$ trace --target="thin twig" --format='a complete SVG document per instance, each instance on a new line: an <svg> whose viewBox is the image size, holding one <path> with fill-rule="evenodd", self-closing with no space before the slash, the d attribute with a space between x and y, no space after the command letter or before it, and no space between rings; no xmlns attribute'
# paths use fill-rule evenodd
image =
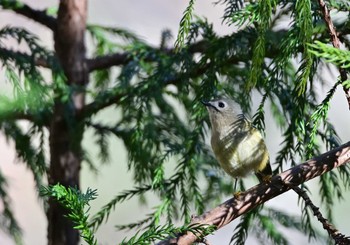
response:
<svg viewBox="0 0 350 245"><path fill-rule="evenodd" d="M289 186L305 201L305 205L309 207L312 211L315 217L322 223L323 227L334 240L336 245L337 244L342 245L350 244L350 238L342 234L335 228L333 224L332 224L326 219L325 219L317 206L315 206L309 197L306 192L297 186Z"/></svg>
<svg viewBox="0 0 350 245"><path fill-rule="evenodd" d="M329 32L332 44L335 48L340 48L340 41L337 34L336 30L330 16L330 14L326 4L323 0L318 0L322 13L323 17L324 20ZM347 80L347 75L346 70L340 67L338 67L340 73L341 81L343 82ZM350 89L343 85L343 89L345 93L348 104L350 111Z"/></svg>
<svg viewBox="0 0 350 245"><path fill-rule="evenodd" d="M1 3L1 7L4 9L8 9L35 21L45 26L54 31L56 27L57 22L55 18L46 14L46 10L37 10L33 9L29 6L26 4L20 3L17 1L5 1L5 3Z"/></svg>

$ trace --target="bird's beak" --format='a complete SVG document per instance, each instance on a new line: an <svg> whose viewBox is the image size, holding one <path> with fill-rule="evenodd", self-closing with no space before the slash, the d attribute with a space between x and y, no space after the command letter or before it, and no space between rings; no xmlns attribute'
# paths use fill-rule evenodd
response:
<svg viewBox="0 0 350 245"><path fill-rule="evenodd" d="M203 100L201 100L201 103L207 107L210 106L212 106L211 103Z"/></svg>
<svg viewBox="0 0 350 245"><path fill-rule="evenodd" d="M202 101L200 102L208 108L211 108L215 110L216 111L220 111L209 101L200 100Z"/></svg>

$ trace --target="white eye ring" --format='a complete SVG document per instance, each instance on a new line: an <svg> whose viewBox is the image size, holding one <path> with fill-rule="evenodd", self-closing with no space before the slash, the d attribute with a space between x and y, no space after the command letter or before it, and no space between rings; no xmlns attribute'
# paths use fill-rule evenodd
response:
<svg viewBox="0 0 350 245"><path fill-rule="evenodd" d="M218 107L220 108L224 108L225 107L225 103L221 101L218 102Z"/></svg>

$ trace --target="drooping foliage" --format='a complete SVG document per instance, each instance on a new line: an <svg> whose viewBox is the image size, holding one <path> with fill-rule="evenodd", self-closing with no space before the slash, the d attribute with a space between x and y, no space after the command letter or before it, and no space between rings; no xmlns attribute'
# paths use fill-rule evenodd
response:
<svg viewBox="0 0 350 245"><path fill-rule="evenodd" d="M71 114L69 96L78 89L84 90L88 101L82 112L80 119L85 129L93 130L99 152L97 159L83 149L82 156L85 163L93 170L109 160L109 138L115 137L123 142L128 154L128 161L124 162L133 173L134 187L117 194L97 214L89 216L84 210L83 194L69 189L59 190L79 204L81 212L73 217L90 244L97 242L90 232L97 230L120 203L147 193L154 193L159 199L158 205L151 208L149 214L130 224L118 224L119 229L133 229L137 235L123 240L123 244L145 244L185 230L204 229L208 228L188 226L192 214L200 214L233 192L232 180L223 175L206 142L208 126L208 115L199 101L219 96L229 96L241 104L244 111L250 112L253 116L255 126L263 131L265 127L265 110L271 110L282 139L277 156L271 160L276 173L340 144L336 130L328 118L329 105L338 86L349 86L349 81L324 80L324 74L331 62L348 70L350 64L349 51L335 49L329 46L330 38L317 2L309 0L288 1L264 0L251 2L235 0L220 0L215 3L225 5L223 24L232 26L236 30L221 37L206 18L194 17L198 2L190 1L181 21L177 40L173 43L167 30L163 33L160 47L153 47L133 33L119 28L87 25L87 39L93 45L92 57L87 63L97 62L93 58L116 53L115 72L109 66L90 69L91 81L85 88L77 88L67 84L54 53L41 45L39 38L25 28L8 26L0 30L0 61L6 76L6 82L12 86L12 96L0 95L0 129L9 141L13 141L18 156L32 172L37 185L41 185L46 175L47 167L50 163L45 148L49 134L47 127L53 111L53 101L57 99L66 105L67 115ZM262 243L289 244L280 227L297 230L312 238L322 238L313 227L311 214L301 205L301 217L291 216L287 213L271 208L262 207L243 216L234 232L231 241L235 244L243 244L248 236L259 234L256 238ZM350 169L345 166L319 177L319 194L330 219L334 202L343 198L343 187L349 187ZM0 198L4 207L0 217L1 228L8 232L20 242L20 229L14 218L7 192L7 179L0 170ZM344 47L349 50L350 20L342 18L336 24L337 31L341 34ZM106 107L116 107L116 122L107 124L96 115ZM326 1L334 10L335 15L350 14L348 1L334 1ZM14 40L19 44L26 45L27 52L11 48L6 45L6 39ZM0 1L0 5L6 10L21 7L7 1ZM261 101L257 111L251 110L253 94ZM43 194L54 197L58 186L44 189ZM41 69L52 69L52 79L45 80ZM325 98L319 97L319 87L330 88ZM178 229L172 224L179 219L185 224ZM28 120L29 127L24 128L19 124L19 120ZM40 143L32 142L32 138L38 138ZM71 205L69 200L64 200L64 205ZM244 190L244 180L241 184Z"/></svg>

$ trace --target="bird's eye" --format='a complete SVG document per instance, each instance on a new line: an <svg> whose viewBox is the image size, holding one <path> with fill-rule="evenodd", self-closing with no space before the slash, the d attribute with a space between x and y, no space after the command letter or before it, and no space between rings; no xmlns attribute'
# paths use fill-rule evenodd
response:
<svg viewBox="0 0 350 245"><path fill-rule="evenodd" d="M225 107L225 103L221 102L219 102L218 105L220 108L224 108Z"/></svg>

